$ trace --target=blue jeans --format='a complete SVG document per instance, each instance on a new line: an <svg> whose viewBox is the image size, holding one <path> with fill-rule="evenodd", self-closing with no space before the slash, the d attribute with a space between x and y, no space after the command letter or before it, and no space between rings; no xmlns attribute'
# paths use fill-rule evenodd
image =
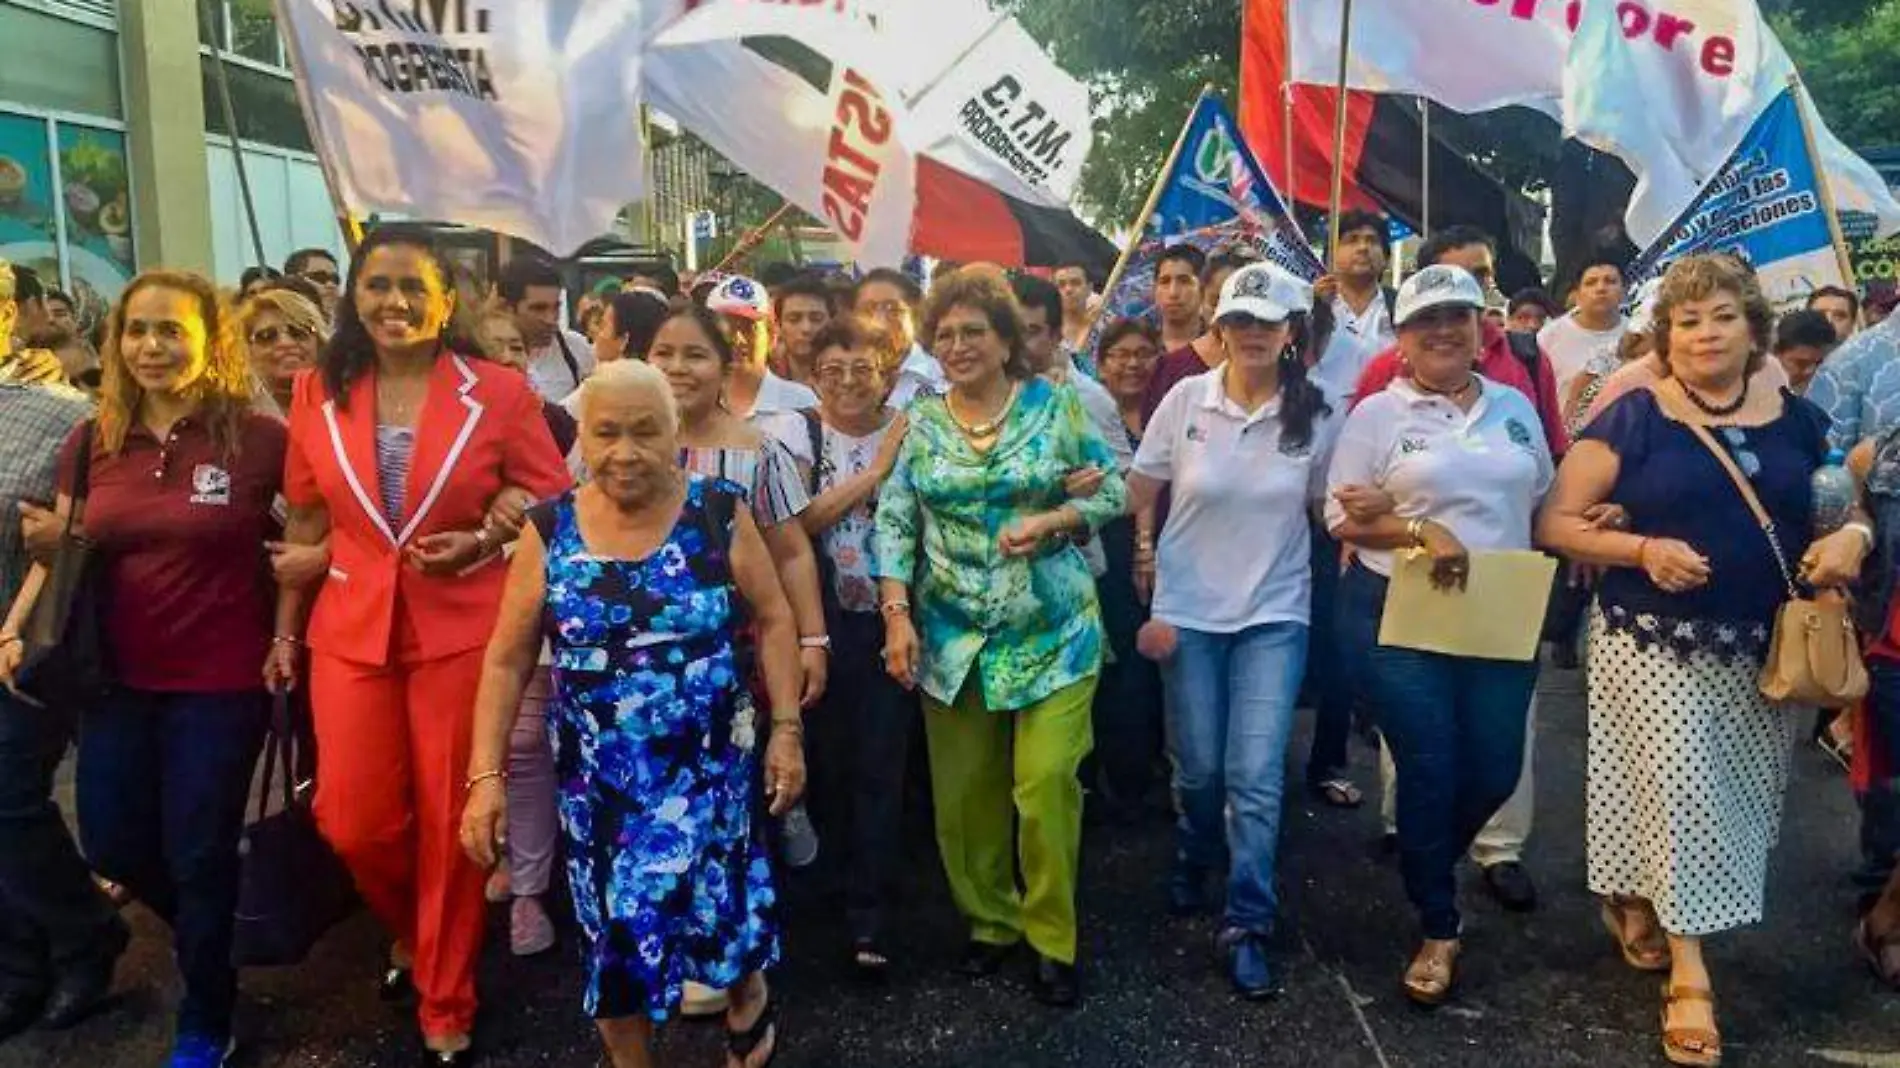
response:
<svg viewBox="0 0 1900 1068"><path fill-rule="evenodd" d="M119 883L171 925L185 993L177 1015L179 1032L217 1037L229 1035L237 974L231 962L234 919L240 884L239 846L251 780L268 721L267 697L262 691L194 695L119 690L82 717L76 782L78 819L86 857L100 874Z"/></svg>
<svg viewBox="0 0 1900 1068"><path fill-rule="evenodd" d="M1306 664L1306 686L1315 711L1314 730L1304 777L1311 786L1340 776L1346 771L1355 697L1338 640L1336 620L1340 577L1340 543L1328 533L1323 522L1311 522L1312 630Z"/></svg>
<svg viewBox="0 0 1900 1068"><path fill-rule="evenodd" d="M1193 872L1218 868L1224 852L1231 852L1225 925L1260 934L1270 932L1278 909L1273 884L1285 778L1285 760L1308 643L1308 626L1296 623L1270 623L1226 635L1179 628L1177 650L1162 669L1168 697L1168 740L1181 812L1177 834L1177 864Z"/></svg>
<svg viewBox="0 0 1900 1068"><path fill-rule="evenodd" d="M1459 936L1455 867L1486 823L1513 793L1522 767L1528 707L1536 682L1536 664L1457 657L1378 645L1376 636L1384 608L1387 580L1356 563L1346 571L1341 587L1341 625L1353 628L1368 667L1368 682L1380 712L1380 725L1397 769L1396 810L1400 863L1408 896L1420 914L1424 938L1449 940Z"/></svg>
<svg viewBox="0 0 1900 1068"><path fill-rule="evenodd" d="M1900 796L1896 796L1893 779L1875 780L1860 798L1862 813L1860 837L1863 863L1853 879L1857 887L1865 893L1878 894L1890 877L1900 854ZM1900 663L1880 657L1867 660L1871 686L1864 706L1873 739L1884 747L1890 769L1900 770Z"/></svg>

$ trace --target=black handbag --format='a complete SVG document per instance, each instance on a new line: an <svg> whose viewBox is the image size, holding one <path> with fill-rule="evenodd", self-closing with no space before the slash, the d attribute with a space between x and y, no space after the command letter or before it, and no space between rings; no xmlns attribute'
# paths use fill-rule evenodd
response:
<svg viewBox="0 0 1900 1068"><path fill-rule="evenodd" d="M273 696L272 720L263 755L263 774L257 802L257 818L246 829L240 846L242 879L235 919L233 963L239 967L284 966L300 964L323 935L353 912L358 900L348 871L320 835L309 803L309 784L296 781L298 742L287 693ZM282 806L276 813L268 811L274 799Z"/></svg>
<svg viewBox="0 0 1900 1068"><path fill-rule="evenodd" d="M72 502L56 553L46 568L46 579L20 631L24 654L17 674L19 692L46 707L71 714L82 712L110 689L112 678L102 632L103 617L94 544L82 534L96 423L89 419L81 428L74 471L67 494Z"/></svg>

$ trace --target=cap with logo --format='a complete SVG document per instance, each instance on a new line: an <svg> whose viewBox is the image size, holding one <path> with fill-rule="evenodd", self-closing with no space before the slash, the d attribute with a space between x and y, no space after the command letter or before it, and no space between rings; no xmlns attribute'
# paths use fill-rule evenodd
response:
<svg viewBox="0 0 1900 1068"><path fill-rule="evenodd" d="M1214 319L1218 323L1233 315L1243 315L1271 323L1282 323L1294 314L1310 311L1313 299L1312 286L1283 268L1266 261L1242 266L1229 275L1222 288Z"/></svg>
<svg viewBox="0 0 1900 1068"><path fill-rule="evenodd" d="M771 300L765 286L752 278L734 274L721 280L707 297L706 308L712 312L756 320L769 318L771 314Z"/></svg>
<svg viewBox="0 0 1900 1068"><path fill-rule="evenodd" d="M1436 264L1421 269L1405 280L1398 291L1395 303L1394 323L1401 327L1421 313L1434 308L1453 307L1481 310L1485 307L1485 290L1471 273L1459 267L1443 264Z"/></svg>

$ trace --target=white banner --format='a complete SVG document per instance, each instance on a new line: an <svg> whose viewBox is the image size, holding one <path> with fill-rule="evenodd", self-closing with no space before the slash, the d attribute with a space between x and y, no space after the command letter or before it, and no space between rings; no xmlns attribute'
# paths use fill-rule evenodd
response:
<svg viewBox="0 0 1900 1068"><path fill-rule="evenodd" d="M638 96L644 27L640 0L557 0L393 5L322 0L274 0L316 147L343 207L357 217L386 213L507 232L563 255L610 230L619 210L645 193Z"/></svg>
<svg viewBox="0 0 1900 1068"><path fill-rule="evenodd" d="M1627 1L1585 0L1577 33L1564 69L1566 133L1622 158L1639 178L1625 222L1632 238L1640 244L1655 241L1721 167L1770 103L1783 95L1796 68L1752 0L1672 0L1669 15L1639 16ZM1900 227L1900 207L1877 172L1835 137L1810 109L1819 158L1840 211L1865 211L1881 216L1883 233ZM1674 19L1673 48L1660 48L1661 18Z"/></svg>
<svg viewBox="0 0 1900 1068"><path fill-rule="evenodd" d="M1560 119L1573 134L1626 160L1641 182L1626 221L1633 241L1648 244L1695 198L1702 182L1722 166L1753 121L1780 93L1793 66L1753 0L1354 0L1347 80L1348 88L1423 96L1468 113L1514 104L1532 107ZM1282 0L1289 5L1293 82L1333 86L1337 78L1342 0ZM1875 212L1883 234L1900 228L1900 208L1876 173L1816 120L1820 154L1840 209Z"/></svg>

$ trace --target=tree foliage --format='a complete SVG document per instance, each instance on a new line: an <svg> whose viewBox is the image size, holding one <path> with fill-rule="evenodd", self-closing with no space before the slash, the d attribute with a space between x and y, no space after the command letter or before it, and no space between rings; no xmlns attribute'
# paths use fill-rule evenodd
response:
<svg viewBox="0 0 1900 1068"><path fill-rule="evenodd" d="M1082 206L1106 226L1121 226L1138 212L1195 95L1211 82L1231 103L1237 98L1241 0L1007 0L1032 36L1046 45L1061 65L1090 84L1096 103L1096 143L1079 188ZM1831 126L1847 143L1862 146L1900 141L1900 134L1889 132L1900 98L1900 0L1762 0ZM1433 117L1435 131L1507 185L1527 191L1541 190L1557 168L1562 134L1548 118L1522 108L1468 116L1438 107Z"/></svg>

